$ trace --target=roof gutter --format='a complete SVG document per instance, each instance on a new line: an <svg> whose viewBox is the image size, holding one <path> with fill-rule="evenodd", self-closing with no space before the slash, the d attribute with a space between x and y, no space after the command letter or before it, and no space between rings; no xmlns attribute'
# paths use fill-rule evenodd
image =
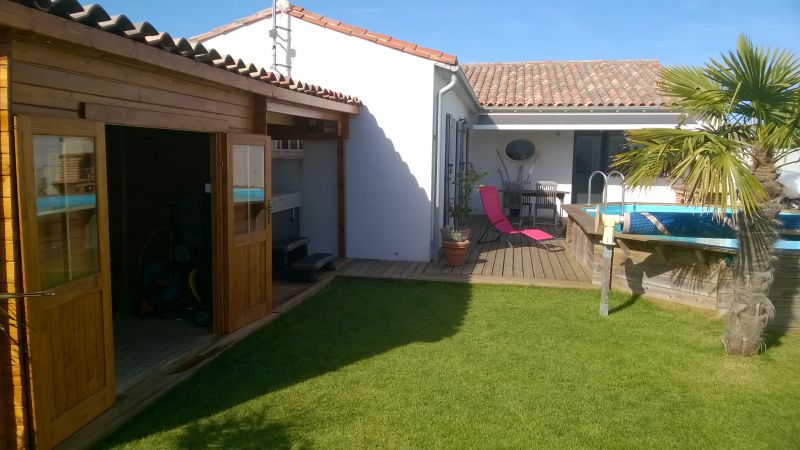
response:
<svg viewBox="0 0 800 450"><path fill-rule="evenodd" d="M464 86L470 100L476 111L480 112L484 110L472 86L460 66L456 65L449 65L441 63L436 63L436 66L450 71L456 74L460 83Z"/></svg>
<svg viewBox="0 0 800 450"><path fill-rule="evenodd" d="M435 261L436 257L437 231L437 212L440 207L439 196L439 190L441 175L441 171L439 165L442 149L442 142L440 134L440 127L442 111L442 102L445 94L453 90L458 81L457 73L461 71L456 65L455 69L451 68L451 78L449 83L438 91L436 95L434 107L435 113L433 123L433 141L432 172L431 201L431 223L430 246L430 261Z"/></svg>

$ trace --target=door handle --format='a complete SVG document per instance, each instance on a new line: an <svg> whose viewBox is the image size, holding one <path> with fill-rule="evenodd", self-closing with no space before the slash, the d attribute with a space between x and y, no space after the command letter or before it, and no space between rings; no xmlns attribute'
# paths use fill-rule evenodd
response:
<svg viewBox="0 0 800 450"><path fill-rule="evenodd" d="M48 296L54 296L55 292L53 289L43 290L44 291L13 293L4 293L0 294L0 300L16 299L23 298L37 297Z"/></svg>

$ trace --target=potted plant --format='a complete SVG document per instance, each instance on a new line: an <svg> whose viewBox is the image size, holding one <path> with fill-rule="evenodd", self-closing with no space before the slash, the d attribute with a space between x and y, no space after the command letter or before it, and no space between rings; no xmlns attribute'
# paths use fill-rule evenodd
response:
<svg viewBox="0 0 800 450"><path fill-rule="evenodd" d="M452 203L448 205L448 210L449 214L453 219L455 227L463 236L465 240L469 239L471 230L467 225L472 211L470 204L472 194L477 191L479 181L489 174L485 171L479 171L475 170L471 162L467 162L464 166L463 170L458 173L453 182L455 186L457 194Z"/></svg>
<svg viewBox="0 0 800 450"><path fill-rule="evenodd" d="M446 264L452 266L464 266L469 246L469 242L461 231L452 226L448 226L443 228L442 229L442 246L446 261Z"/></svg>

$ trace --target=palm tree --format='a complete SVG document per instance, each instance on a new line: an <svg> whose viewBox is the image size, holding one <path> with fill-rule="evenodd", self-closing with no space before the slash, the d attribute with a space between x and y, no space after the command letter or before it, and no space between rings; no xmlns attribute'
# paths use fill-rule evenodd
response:
<svg viewBox="0 0 800 450"><path fill-rule="evenodd" d="M739 37L737 47L719 60L712 59L702 67L676 66L663 69L659 86L661 93L672 101L674 107L696 120L702 126L686 128L684 118L676 129L646 129L627 132L628 149L616 157L614 164L626 174L626 182L633 186L651 186L657 177L665 175L673 183L684 182L687 196L712 209L720 219L730 210L739 240L738 254L733 263L733 292L732 307L726 317L727 329L722 343L730 354L751 355L757 353L763 344L763 334L768 322L774 315L774 308L768 296L772 284L776 218L781 209L784 188L778 181L778 171L782 164L795 158L800 152L800 61L792 52L755 47L744 35Z"/></svg>

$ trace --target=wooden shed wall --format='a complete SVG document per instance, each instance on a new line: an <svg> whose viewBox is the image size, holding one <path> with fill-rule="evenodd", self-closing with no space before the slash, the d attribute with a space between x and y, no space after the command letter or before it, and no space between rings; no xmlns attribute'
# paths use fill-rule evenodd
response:
<svg viewBox="0 0 800 450"><path fill-rule="evenodd" d="M111 123L134 124L162 128L173 128L198 131L265 132L265 105L256 105L265 102L265 97L112 55L77 45L52 40L29 33L20 33L14 37L12 48L14 68L11 75L11 85L14 96L12 106L13 114L23 114L87 118ZM175 57L165 53L164 57Z"/></svg>
<svg viewBox="0 0 800 450"><path fill-rule="evenodd" d="M2 248L0 248L0 261L2 265L0 272L0 292L16 292L22 290L20 279L19 239L17 221L18 215L16 201L15 156L13 142L13 118L9 108L11 103L9 86L11 62L10 54L11 44L11 34L5 31L0 31L0 190L2 197L2 209L0 215L2 222ZM18 314L22 307L22 301L10 300L0 305L6 313L6 317L1 320L8 331L8 335L0 332L0 448L18 448L27 445L27 433L25 417L25 401L22 364L19 347L15 343L23 339L17 326Z"/></svg>
<svg viewBox="0 0 800 450"><path fill-rule="evenodd" d="M266 98L259 95L76 45L45 38L31 33L9 32L0 33L0 122L0 194L3 198L2 218L2 271L0 275L0 289L10 292L22 289L17 283L20 277L19 245L15 194L16 190L13 136L13 115L20 114L92 119L109 123L211 132L266 133ZM17 347L0 336L0 360L5 362L0 367L0 448L26 447L28 439L25 406L23 367ZM7 307L11 320L12 337L17 338L15 324L17 302L9 302Z"/></svg>

